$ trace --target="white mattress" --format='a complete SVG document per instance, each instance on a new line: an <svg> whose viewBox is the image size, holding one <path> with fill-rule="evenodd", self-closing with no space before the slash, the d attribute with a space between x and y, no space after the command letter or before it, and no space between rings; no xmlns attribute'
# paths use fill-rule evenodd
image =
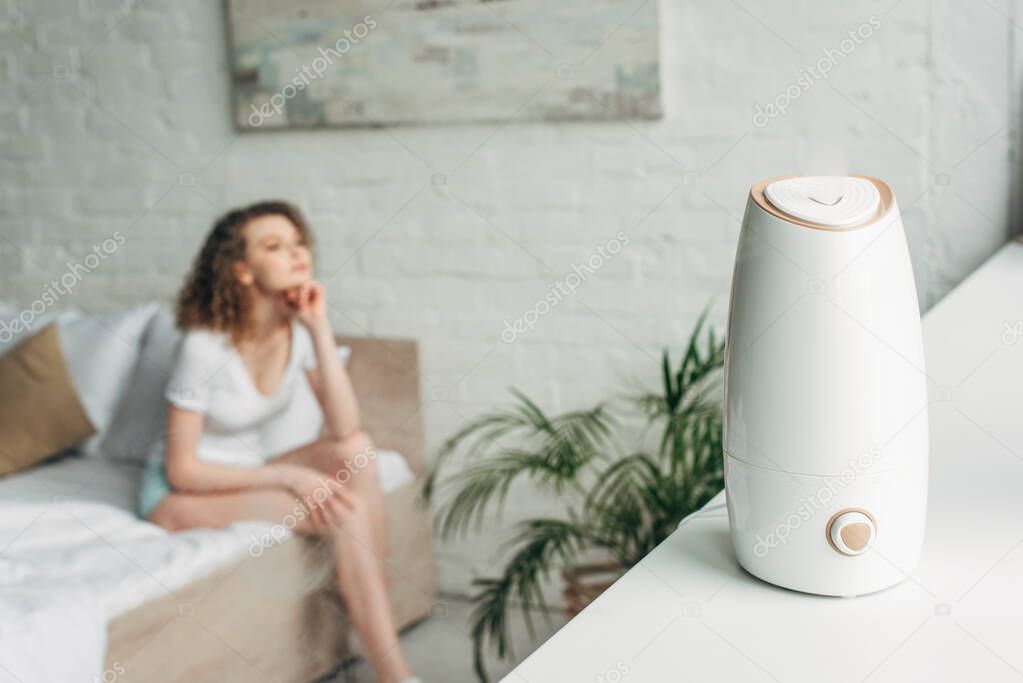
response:
<svg viewBox="0 0 1023 683"><path fill-rule="evenodd" d="M0 546L3 558L28 563L35 579L49 579L56 583L68 578L88 586L108 619L187 583L248 550L253 534L261 534L273 525L265 522L242 522L222 530L193 530L172 534L136 516L135 505L140 468L137 464L72 457L0 480ZM380 449L378 459L384 491L394 490L413 478L410 470L400 454Z"/></svg>
<svg viewBox="0 0 1023 683"><path fill-rule="evenodd" d="M153 598L163 596L248 552L249 545L273 526L265 522L243 522L222 530L194 530L171 534L137 516L135 506L140 464L91 458L73 457L0 479L0 681L58 680L63 672L47 655L58 650L77 679L86 680L103 663L106 621ZM401 454L378 450L378 464L385 493L412 480L412 474ZM78 647L77 657L66 647L73 642ZM46 644L61 643L56 650L46 648ZM18 677L10 679L4 669Z"/></svg>

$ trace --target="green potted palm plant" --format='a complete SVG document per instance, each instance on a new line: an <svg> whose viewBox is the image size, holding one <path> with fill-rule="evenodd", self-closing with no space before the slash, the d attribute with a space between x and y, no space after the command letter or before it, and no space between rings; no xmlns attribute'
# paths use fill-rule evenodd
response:
<svg viewBox="0 0 1023 683"><path fill-rule="evenodd" d="M426 499L435 501L435 519L440 536L449 537L477 531L488 512L500 513L512 485L524 479L573 504L559 514L520 521L504 549L508 558L501 575L475 579L471 630L474 643L474 667L481 681L487 681L483 655L491 647L500 659L513 657L509 631L510 608L517 605L547 609L542 587L554 569L562 569L566 618L570 618L589 602L615 578L647 554L673 531L681 519L705 504L723 488L722 415L718 389L725 345L710 328L705 329L706 312L699 320L676 368L666 350L661 357L661 388L657 391L634 394L585 409L550 416L523 393L513 390L513 404L474 419L442 444L425 486ZM638 416L650 448L623 447L622 421ZM443 478L457 454L463 466ZM530 634L533 630L528 609L522 611ZM582 561L596 554L603 558L597 562Z"/></svg>

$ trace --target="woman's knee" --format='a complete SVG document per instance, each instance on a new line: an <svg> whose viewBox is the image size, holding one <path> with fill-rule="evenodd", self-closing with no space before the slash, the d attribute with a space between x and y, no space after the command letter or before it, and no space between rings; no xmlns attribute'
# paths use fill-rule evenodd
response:
<svg viewBox="0 0 1023 683"><path fill-rule="evenodd" d="M367 434L360 430L344 437L327 439L325 444L338 472L343 468L353 473L374 467L377 453L371 440Z"/></svg>
<svg viewBox="0 0 1023 683"><path fill-rule="evenodd" d="M353 456L359 453L366 453L368 456L374 447L369 435L360 429L345 436L334 440L337 447L346 452L349 456Z"/></svg>

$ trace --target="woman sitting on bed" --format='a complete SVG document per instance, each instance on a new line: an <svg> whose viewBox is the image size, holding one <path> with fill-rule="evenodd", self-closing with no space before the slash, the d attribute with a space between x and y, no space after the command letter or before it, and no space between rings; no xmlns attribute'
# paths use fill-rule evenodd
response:
<svg viewBox="0 0 1023 683"><path fill-rule="evenodd" d="M312 280L311 233L299 210L284 202L264 202L227 213L216 222L201 249L177 301L177 323L185 334L168 389L168 429L164 452L149 461L140 490L141 516L171 531L223 527L239 520L298 521L295 531L328 539L332 544L341 596L382 682L413 681L392 620L385 577L386 523L372 444L361 428L359 409L327 319L324 287ZM309 382L323 412L324 434L307 433L309 420L296 427L289 406L301 382Z"/></svg>

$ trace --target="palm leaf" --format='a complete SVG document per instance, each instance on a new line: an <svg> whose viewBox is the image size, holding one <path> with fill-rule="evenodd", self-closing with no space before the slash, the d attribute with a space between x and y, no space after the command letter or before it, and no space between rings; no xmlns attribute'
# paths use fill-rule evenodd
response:
<svg viewBox="0 0 1023 683"><path fill-rule="evenodd" d="M478 456L485 455L488 447L516 430L528 428L531 423L523 417L520 412L511 410L501 410L486 414L472 420L444 442L438 450L433 465L427 474L423 491L424 498L429 502L435 494L439 474L449 459L461 448L467 452Z"/></svg>
<svg viewBox="0 0 1023 683"><path fill-rule="evenodd" d="M507 621L510 605L517 602L527 606L534 605L546 609L546 604L542 594L542 581L547 578L555 560L569 564L586 541L586 535L575 521L541 518L519 524L519 532L507 546L516 549L499 579L483 578L473 581L478 590L473 597L475 607L471 615L471 631L474 642L474 667L480 681L488 681L483 657L488 644L492 644L498 658L514 656ZM536 633L527 609L523 609L527 627L532 638Z"/></svg>
<svg viewBox="0 0 1023 683"><path fill-rule="evenodd" d="M485 513L489 505L501 507L513 482L522 475L544 484L566 477L565 473L550 459L536 452L518 449L511 449L500 453L459 473L446 483L459 493L448 503L440 507L436 515L437 525L443 537L466 532L474 521L478 530L482 522Z"/></svg>
<svg viewBox="0 0 1023 683"><path fill-rule="evenodd" d="M550 418L533 402L519 392L514 392L518 402L512 409L489 414L475 420L445 442L428 478L424 493L428 500L436 499L439 489L438 474L450 456L460 449L467 451L470 461L478 461L445 482L445 488L458 492L437 506L435 518L441 535L466 533L474 521L479 527L489 507L496 506L499 513L513 482L520 477L552 488L559 493L570 487L578 488L579 474L594 458L609 458L614 421L603 404L587 410L573 411ZM529 450L521 448L499 450L498 445L502 438L513 434L537 445Z"/></svg>

